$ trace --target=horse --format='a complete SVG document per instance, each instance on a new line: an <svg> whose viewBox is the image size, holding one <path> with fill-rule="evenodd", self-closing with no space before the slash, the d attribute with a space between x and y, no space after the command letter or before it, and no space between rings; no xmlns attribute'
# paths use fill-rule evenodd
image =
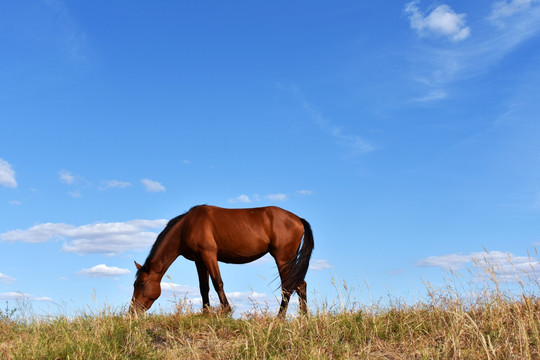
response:
<svg viewBox="0 0 540 360"><path fill-rule="evenodd" d="M216 291L223 311L230 313L231 309L225 294L219 268L218 261L235 264L243 264L251 262L269 253L275 260L280 276L282 298L278 314L280 318L284 318L291 295L296 292L300 300L300 309L303 314L307 314L307 286L305 278L314 244L312 229L307 221L290 212L275 206L239 209L229 209L206 205L200 205L192 208L187 212L170 220L163 231L159 234L144 264L135 263L137 269L134 290L129 310L130 313L143 313L150 308L161 293L161 279L174 260L181 255L187 259L195 262L198 275L203 311L210 309L209 292L209 275Z"/></svg>

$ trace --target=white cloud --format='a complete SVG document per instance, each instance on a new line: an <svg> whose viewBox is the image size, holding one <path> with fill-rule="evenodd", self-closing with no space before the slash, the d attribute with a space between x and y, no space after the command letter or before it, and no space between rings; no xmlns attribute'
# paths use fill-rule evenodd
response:
<svg viewBox="0 0 540 360"><path fill-rule="evenodd" d="M252 201L248 195L243 194L237 197L233 198L232 198L227 201L230 203L251 203Z"/></svg>
<svg viewBox="0 0 540 360"><path fill-rule="evenodd" d="M264 293L260 293L253 291L249 291L247 292L229 292L225 294L234 307L235 313L239 315L243 313L247 313L254 309L265 309L269 308L270 311L277 311L279 307L280 296L278 297ZM289 303L288 314L294 314L298 301L296 296L294 296Z"/></svg>
<svg viewBox="0 0 540 360"><path fill-rule="evenodd" d="M475 268L487 270L494 273L499 280L510 281L518 281L523 278L527 277L540 279L540 261L531 258L527 256L517 256L513 254L495 251L489 252L474 252L466 255L460 254L451 254L439 256L433 256L420 260L416 264L417 266L434 267L439 267L448 270L457 270L472 264Z"/></svg>
<svg viewBox="0 0 540 360"><path fill-rule="evenodd" d="M435 256L431 256L427 258L417 261L416 265L423 267L440 267L444 269L459 269L464 267L464 266L472 261L474 255L472 254L467 255L457 254L447 254L449 255Z"/></svg>
<svg viewBox="0 0 540 360"><path fill-rule="evenodd" d="M310 190L306 190L305 189L297 191L297 194L305 196L310 196L314 194L314 191Z"/></svg>
<svg viewBox="0 0 540 360"><path fill-rule="evenodd" d="M250 299L253 300L257 300L266 299L267 295L264 293L258 293L254 291L250 291L252 292L230 292L226 293L227 297L234 302L237 301L245 301Z"/></svg>
<svg viewBox="0 0 540 360"><path fill-rule="evenodd" d="M160 287L161 285L162 294L167 297L175 297L179 298L190 297L197 297L200 293L200 289L189 285L183 285L170 282L161 282Z"/></svg>
<svg viewBox="0 0 540 360"><path fill-rule="evenodd" d="M266 308L267 305L271 307L275 305L276 312L279 305L280 298L270 295L253 291L234 291L232 292L226 292L226 296L233 307L236 315L244 313L255 307L259 307ZM199 288L194 286L177 284L170 282L161 282L162 295L168 298L185 299L196 307L202 306L202 300ZM219 300L215 292L212 288L209 294L211 306L219 306ZM293 297L290 302L289 313L294 313L295 307L298 303L297 297Z"/></svg>
<svg viewBox="0 0 540 360"><path fill-rule="evenodd" d="M457 42L466 39L470 34L470 28L465 25L465 20L466 14L457 14L447 5L438 5L431 13L426 16L420 11L417 5L419 1L412 1L405 5L404 11L409 17L411 27L421 36L430 35L447 37L453 41Z"/></svg>
<svg viewBox="0 0 540 360"><path fill-rule="evenodd" d="M84 269L78 272L78 274L85 275L91 277L111 277L130 273L129 269L114 267L109 267L104 264L100 264L87 269Z"/></svg>
<svg viewBox="0 0 540 360"><path fill-rule="evenodd" d="M4 274L0 273L0 283L9 284L15 281L15 278L9 276Z"/></svg>
<svg viewBox="0 0 540 360"><path fill-rule="evenodd" d="M103 181L102 182L103 186L99 188L101 189L99 190L104 190L114 188L125 188L131 186L131 183L122 181L114 180L105 180Z"/></svg>
<svg viewBox="0 0 540 360"><path fill-rule="evenodd" d="M319 259L317 260L312 260L310 263L309 269L315 271L329 269L334 267L325 259Z"/></svg>
<svg viewBox="0 0 540 360"><path fill-rule="evenodd" d="M6 161L1 158L0 159L0 185L13 188L17 187L17 183L15 177L15 171L13 170L11 165Z"/></svg>
<svg viewBox="0 0 540 360"><path fill-rule="evenodd" d="M141 179L141 182L145 187L148 192L164 192L166 189L162 184L156 181L148 179Z"/></svg>
<svg viewBox="0 0 540 360"><path fill-rule="evenodd" d="M252 262L248 263L250 265L255 266L271 262L275 261L274 260L274 258L268 253L266 254L260 258Z"/></svg>
<svg viewBox="0 0 540 360"><path fill-rule="evenodd" d="M75 176L69 171L65 170L61 170L60 172L59 170L59 178L61 182L66 184L68 185L72 185L75 181Z"/></svg>
<svg viewBox="0 0 540 360"><path fill-rule="evenodd" d="M0 241L9 242L17 242L40 243L55 239L72 240L63 244L62 251L71 252L82 254L93 253L116 254L131 250L139 250L151 245L155 241L157 234L146 230L149 229L163 228L166 224L167 220L161 219L159 220L135 220L123 222L103 223L90 224L81 226L59 223L48 223L36 225L26 230L13 230L0 234Z"/></svg>
<svg viewBox="0 0 540 360"><path fill-rule="evenodd" d="M279 202L283 202L288 200L288 198L286 194L280 193L276 193L278 194L270 194L266 196L266 198L272 201Z"/></svg>
<svg viewBox="0 0 540 360"><path fill-rule="evenodd" d="M8 292L4 293L0 293L0 299L5 300L27 301L48 302L54 301L53 300L53 299L49 297L39 297L33 296L29 294L20 292Z"/></svg>
<svg viewBox="0 0 540 360"><path fill-rule="evenodd" d="M4 242L15 242L38 243L45 242L54 237L62 237L70 230L76 227L75 226L60 223L47 223L36 225L26 230L13 230L0 234L0 240Z"/></svg>
<svg viewBox="0 0 540 360"><path fill-rule="evenodd" d="M14 206L18 206L21 205L21 202L17 200L13 200L9 201L9 204Z"/></svg>

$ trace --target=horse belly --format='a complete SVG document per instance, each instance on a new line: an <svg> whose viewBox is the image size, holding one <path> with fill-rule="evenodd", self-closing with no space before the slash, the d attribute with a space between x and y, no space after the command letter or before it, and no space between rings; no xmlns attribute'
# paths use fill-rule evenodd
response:
<svg viewBox="0 0 540 360"><path fill-rule="evenodd" d="M259 237L244 238L243 236L238 236L234 237L224 237L216 239L216 242L218 246L218 261L228 263L239 264L248 263L261 257L267 253L269 249L269 240Z"/></svg>

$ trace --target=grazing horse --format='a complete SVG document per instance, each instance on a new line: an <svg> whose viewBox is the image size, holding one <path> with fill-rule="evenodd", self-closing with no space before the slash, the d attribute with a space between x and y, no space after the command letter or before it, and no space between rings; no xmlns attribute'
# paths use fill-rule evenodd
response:
<svg viewBox="0 0 540 360"><path fill-rule="evenodd" d="M130 312L145 312L161 294L160 282L166 271L175 259L181 255L190 260L195 262L199 278L199 283L204 311L209 307L209 276L218 295L223 310L227 311L231 310L224 291L218 261L236 264L243 264L256 260L269 252L274 258L278 268L282 290L282 299L278 316L284 317L291 294L296 291L300 300L300 308L303 313L307 313L307 286L304 280L314 245L313 234L309 223L295 214L274 206L268 207L241 209L226 209L213 206L204 205L191 208L188 212L171 220L157 238L144 264L135 263L137 269L134 291L130 306Z"/></svg>

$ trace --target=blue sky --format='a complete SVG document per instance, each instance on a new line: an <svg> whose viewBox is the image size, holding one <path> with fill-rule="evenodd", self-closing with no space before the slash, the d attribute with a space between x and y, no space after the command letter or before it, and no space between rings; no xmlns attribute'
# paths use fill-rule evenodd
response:
<svg viewBox="0 0 540 360"><path fill-rule="evenodd" d="M334 302L338 294L332 281L347 283L354 299L366 303L390 296L412 300L423 294L424 281L439 283L448 269L474 269L473 259L485 256L506 270L506 259L538 278L540 270L534 251L540 237L540 0L486 1L325 2L321 1L216 3L105 1L77 2L46 0L0 3L0 300L16 307L22 298L37 314L101 308L105 302L118 309L131 299L135 260L143 262L157 234L171 218L203 202L224 207L281 206L309 220L317 242L307 277L309 298L317 304ZM277 310L276 269L271 259L264 258L251 265L221 267L226 290L239 313L256 301ZM199 302L195 264L180 257L169 269L157 308L170 309L174 296Z"/></svg>

